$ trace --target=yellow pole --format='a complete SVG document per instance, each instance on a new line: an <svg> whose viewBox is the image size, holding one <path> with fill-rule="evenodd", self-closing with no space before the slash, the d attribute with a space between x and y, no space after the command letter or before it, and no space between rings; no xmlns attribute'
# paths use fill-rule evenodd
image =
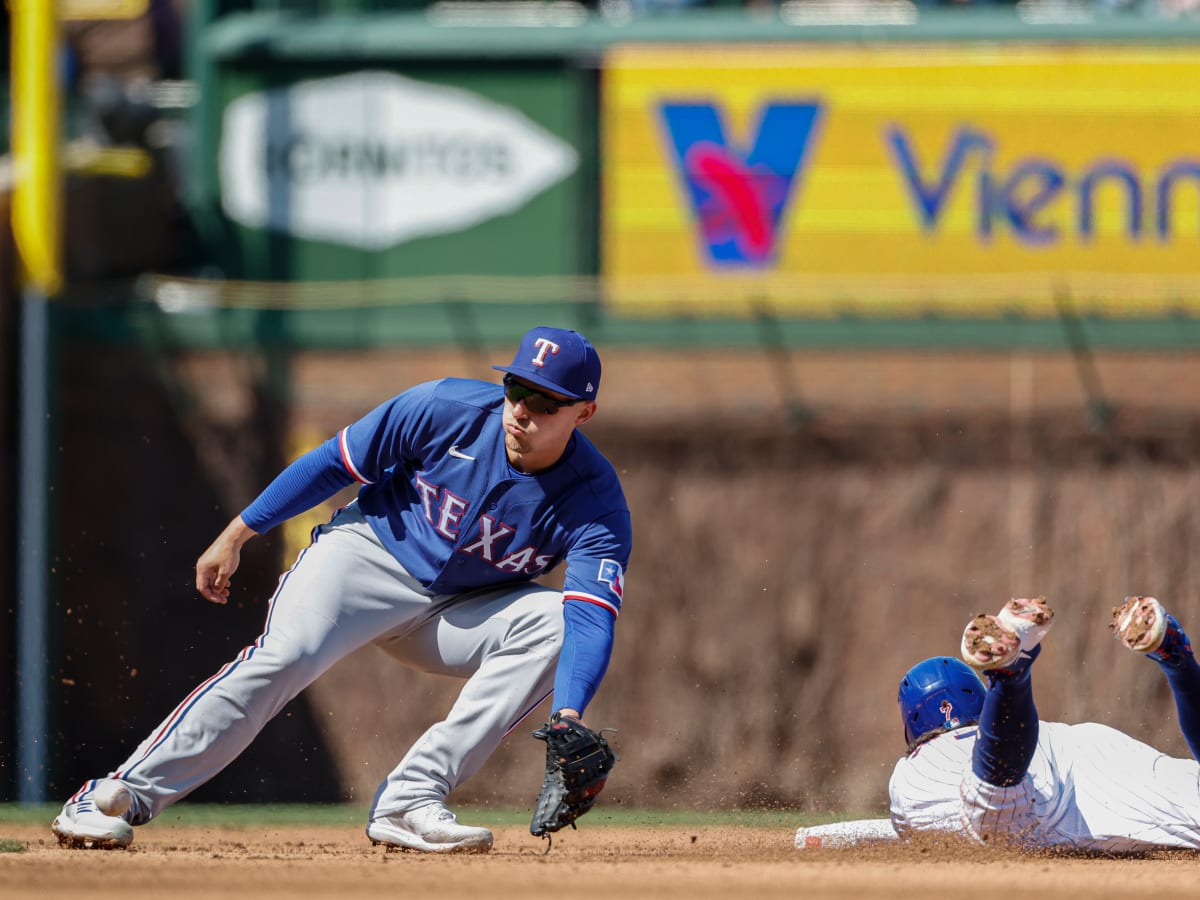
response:
<svg viewBox="0 0 1200 900"><path fill-rule="evenodd" d="M14 166L12 229L24 276L21 322L18 477L18 529L22 539L18 561L17 665L20 675L17 687L17 800L27 803L46 801L47 786L49 650L48 586L49 558L48 496L49 418L49 301L62 289L61 230L62 209L59 164L60 124L60 89L56 64L57 34L54 0L10 0L12 99L12 151Z"/></svg>
<svg viewBox="0 0 1200 900"><path fill-rule="evenodd" d="M14 239L28 279L48 298L57 295L62 285L61 219L62 213L59 161L60 129L60 89L57 69L58 27L54 0L11 0L12 147L15 180L12 209Z"/></svg>

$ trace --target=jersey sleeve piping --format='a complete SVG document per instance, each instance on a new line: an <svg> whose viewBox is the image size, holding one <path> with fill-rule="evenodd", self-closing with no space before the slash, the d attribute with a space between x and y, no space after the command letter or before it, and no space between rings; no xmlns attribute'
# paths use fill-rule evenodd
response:
<svg viewBox="0 0 1200 900"><path fill-rule="evenodd" d="M565 592L563 597L564 603L569 600L574 600L593 604L601 607L612 613L614 617L619 616L619 608L614 604L598 596L577 591Z"/></svg>
<svg viewBox="0 0 1200 900"><path fill-rule="evenodd" d="M339 433L338 440L338 444L342 462L349 473L353 476L355 480L364 485L373 483L362 475L354 463L351 456L348 443L348 437L349 425Z"/></svg>

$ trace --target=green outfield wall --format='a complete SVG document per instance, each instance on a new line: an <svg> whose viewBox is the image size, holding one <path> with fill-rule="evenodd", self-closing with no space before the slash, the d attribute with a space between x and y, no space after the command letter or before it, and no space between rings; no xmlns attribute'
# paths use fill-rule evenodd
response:
<svg viewBox="0 0 1200 900"><path fill-rule="evenodd" d="M763 14L723 6L619 21L567 4L549 4L516 18L476 5L448 4L391 13L345 3L323 14L246 10L197 16L191 72L201 87L188 186L189 207L220 278L206 301L162 304L162 282L114 317L81 320L97 334L134 335L141 318L165 309L168 331L202 344L248 335L318 347L437 342L517 334L531 318L584 325L614 341L687 345L978 346L1193 346L1200 280L1200 136L1186 87L1200 76L1200 24L1048 4L954 10L885 3L841 9L791 2ZM280 285L325 284L299 301ZM181 283L167 292L195 299L195 284Z"/></svg>
<svg viewBox="0 0 1200 900"><path fill-rule="evenodd" d="M1189 112L1200 71L1200 21L1104 13L1079 5L1032 4L954 9L882 2L863 7L789 3L752 14L729 4L619 21L563 3L507 20L468 4L301 3L203 2L195 5L187 42L199 103L189 111L185 176L179 181L198 240L182 278L168 274L68 289L58 322L72 333L106 341L166 340L181 346L269 343L320 348L506 342L535 320L586 328L601 341L660 346L1069 348L1075 346L1184 349L1196 346L1200 286L1200 121ZM72 247L107 247L118 235L79 233Z"/></svg>

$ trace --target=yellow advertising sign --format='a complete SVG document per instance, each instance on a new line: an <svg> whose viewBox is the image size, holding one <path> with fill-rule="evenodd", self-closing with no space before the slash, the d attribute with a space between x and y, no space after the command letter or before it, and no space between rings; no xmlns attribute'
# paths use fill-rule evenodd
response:
<svg viewBox="0 0 1200 900"><path fill-rule="evenodd" d="M149 0L58 0L58 16L62 21L135 19L144 16L149 8Z"/></svg>
<svg viewBox="0 0 1200 900"><path fill-rule="evenodd" d="M944 312L985 315L1012 309L1031 315L1053 315L1056 298L1069 297L1077 309L1121 315L1156 315L1180 309L1200 310L1200 117L1197 113L1200 49L1181 47L979 45L836 47L797 45L617 48L607 56L603 95L603 260L609 301L629 314L677 310L741 313L763 303L792 314Z"/></svg>

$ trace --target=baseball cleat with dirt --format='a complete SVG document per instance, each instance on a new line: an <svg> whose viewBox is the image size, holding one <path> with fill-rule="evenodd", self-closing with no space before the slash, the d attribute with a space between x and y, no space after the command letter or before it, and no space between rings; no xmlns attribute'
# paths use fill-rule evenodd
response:
<svg viewBox="0 0 1200 900"><path fill-rule="evenodd" d="M88 782L83 789L68 801L51 825L52 832L56 835L61 846L74 849L94 849L99 850L126 849L133 841L133 828L124 818L105 814L98 809L94 797L97 782Z"/></svg>
<svg viewBox="0 0 1200 900"><path fill-rule="evenodd" d="M961 656L967 664L980 671L1005 670L1020 660L1023 654L1028 659L1050 630L1054 620L1054 614L1044 598L1014 598L1007 603L997 615L980 614L973 618L964 631L961 644Z"/></svg>
<svg viewBox="0 0 1200 900"><path fill-rule="evenodd" d="M1110 627L1116 637L1126 647L1162 663L1191 653L1190 640L1176 619L1168 613L1156 598L1142 595L1127 596L1123 605L1113 608L1113 618Z"/></svg>
<svg viewBox="0 0 1200 900"><path fill-rule="evenodd" d="M367 827L367 835L374 845L384 845L390 848L444 853L457 852L484 853L492 848L493 834L486 828L460 825L457 821L455 815L441 803L433 803L403 815L384 817L371 821Z"/></svg>
<svg viewBox="0 0 1200 900"><path fill-rule="evenodd" d="M1054 613L1043 596L1036 598L1013 598L1002 608L997 617L1000 622L1019 637L1022 651L1030 651L1042 641L1053 625Z"/></svg>

